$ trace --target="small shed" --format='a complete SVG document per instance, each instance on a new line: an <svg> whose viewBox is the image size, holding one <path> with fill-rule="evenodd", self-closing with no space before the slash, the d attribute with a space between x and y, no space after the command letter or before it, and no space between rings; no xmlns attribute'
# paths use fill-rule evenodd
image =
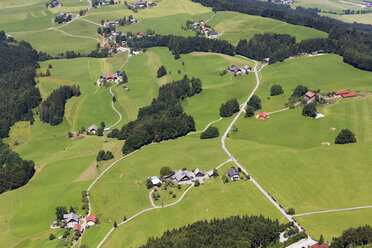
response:
<svg viewBox="0 0 372 248"><path fill-rule="evenodd" d="M358 95L355 93L350 93L348 94L343 94L342 97L343 98L355 97Z"/></svg>
<svg viewBox="0 0 372 248"><path fill-rule="evenodd" d="M334 94L337 95L349 94L350 93L349 90L342 90L340 91L335 91Z"/></svg>

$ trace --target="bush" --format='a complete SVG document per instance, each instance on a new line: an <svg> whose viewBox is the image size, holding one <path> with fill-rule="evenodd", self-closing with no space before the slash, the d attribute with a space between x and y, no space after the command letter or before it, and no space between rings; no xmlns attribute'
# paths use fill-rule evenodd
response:
<svg viewBox="0 0 372 248"><path fill-rule="evenodd" d="M295 213L295 209L293 208L289 208L288 211L289 216L290 215L294 215Z"/></svg>
<svg viewBox="0 0 372 248"><path fill-rule="evenodd" d="M201 139L205 139L214 138L219 136L219 132L218 128L213 126L209 126L205 131L201 133L200 138Z"/></svg>
<svg viewBox="0 0 372 248"><path fill-rule="evenodd" d="M51 233L49 236L49 240L52 240L56 238L55 235Z"/></svg>
<svg viewBox="0 0 372 248"><path fill-rule="evenodd" d="M300 97L304 95L308 90L308 88L306 86L298 85L295 89L292 95L292 96L296 97Z"/></svg>
<svg viewBox="0 0 372 248"><path fill-rule="evenodd" d="M96 159L97 163L99 161L105 160L109 160L115 157L114 156L112 153L113 152L108 151L106 152L103 150L99 151L99 152Z"/></svg>
<svg viewBox="0 0 372 248"><path fill-rule="evenodd" d="M68 138L72 138L73 136L74 135L70 132L68 132Z"/></svg>
<svg viewBox="0 0 372 248"><path fill-rule="evenodd" d="M239 111L239 104L236 98L235 98L228 100L225 104L221 104L220 111L220 116L223 117L229 117L233 115L235 113Z"/></svg>
<svg viewBox="0 0 372 248"><path fill-rule="evenodd" d="M272 85L270 89L270 96L274 96L279 95L284 93L284 92L281 86L279 85Z"/></svg>
<svg viewBox="0 0 372 248"><path fill-rule="evenodd" d="M257 95L253 95L250 99L247 105L250 106L255 110L261 109L262 108L260 99Z"/></svg>
<svg viewBox="0 0 372 248"><path fill-rule="evenodd" d="M246 109L245 117L250 117L254 116L255 109L251 106L247 106Z"/></svg>
<svg viewBox="0 0 372 248"><path fill-rule="evenodd" d="M176 194L174 194L173 193L172 198L176 198Z"/></svg>
<svg viewBox="0 0 372 248"><path fill-rule="evenodd" d="M160 171L160 175L161 177L170 175L174 175L174 173L170 168L169 166L165 166L161 168Z"/></svg>
<svg viewBox="0 0 372 248"><path fill-rule="evenodd" d="M311 102L313 103L306 104L303 109L302 111L302 115L312 117L312 118L316 117L317 113L316 104L315 102Z"/></svg>
<svg viewBox="0 0 372 248"><path fill-rule="evenodd" d="M200 182L197 178L197 180L195 180L194 186L196 187L200 186Z"/></svg>
<svg viewBox="0 0 372 248"><path fill-rule="evenodd" d="M97 136L103 136L103 129L102 128L98 128L96 134L97 132Z"/></svg>
<svg viewBox="0 0 372 248"><path fill-rule="evenodd" d="M162 65L158 70L157 73L157 78L160 78L167 74L166 68Z"/></svg>
<svg viewBox="0 0 372 248"><path fill-rule="evenodd" d="M335 140L335 144L340 144L355 143L356 141L355 135L349 130L347 129L342 129L338 135L337 136Z"/></svg>

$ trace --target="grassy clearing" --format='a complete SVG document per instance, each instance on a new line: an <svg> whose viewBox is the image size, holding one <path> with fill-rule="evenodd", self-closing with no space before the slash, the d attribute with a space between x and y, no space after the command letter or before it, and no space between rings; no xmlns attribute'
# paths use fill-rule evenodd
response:
<svg viewBox="0 0 372 248"><path fill-rule="evenodd" d="M166 230L183 226L199 220L217 218L222 218L234 215L253 215L262 214L268 217L277 218L281 221L284 221L281 215L257 189L249 182L243 182L243 181L226 184L222 183L221 176L216 179L208 181L205 185L191 189L182 201L175 206L163 209L157 209L139 216L132 221L116 229L105 244L104 247L116 247L124 244L129 247L136 247L146 242L147 239L152 236L159 236Z"/></svg>
<svg viewBox="0 0 372 248"><path fill-rule="evenodd" d="M369 14L362 14L344 15L326 14L323 15L340 20L344 22L352 23L354 22L366 24L372 24L372 13L367 13Z"/></svg>
<svg viewBox="0 0 372 248"><path fill-rule="evenodd" d="M300 6L308 8L318 8L324 11L331 11L339 13L342 13L342 10L350 9L353 10L359 10L363 9L361 7L350 4L344 3L340 1L336 0L298 0L300 1L295 1L295 3L291 6L294 8L298 6ZM364 1L356 0L348 0L343 2L348 2L360 4Z"/></svg>
<svg viewBox="0 0 372 248"><path fill-rule="evenodd" d="M343 231L351 227L355 227L362 226L366 224L372 225L372 209L363 209L361 210L357 210L338 212L312 215L308 216L297 217L296 220L306 227L306 230L313 238L318 239L322 233L326 241L331 241L333 237L337 237L341 235Z"/></svg>

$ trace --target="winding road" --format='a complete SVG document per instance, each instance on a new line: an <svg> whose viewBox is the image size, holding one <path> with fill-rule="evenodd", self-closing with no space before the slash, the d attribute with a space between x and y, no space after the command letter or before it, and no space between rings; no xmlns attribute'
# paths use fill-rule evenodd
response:
<svg viewBox="0 0 372 248"><path fill-rule="evenodd" d="M121 122L122 118L122 116L120 112L116 109L114 105L114 101L113 100L111 106L114 111L119 115L119 120L115 123L109 127L107 129L109 130L114 127ZM117 87L117 84L114 84L111 88L110 86L110 90L109 90L113 98L115 96L112 91L112 87L113 89L116 85Z"/></svg>

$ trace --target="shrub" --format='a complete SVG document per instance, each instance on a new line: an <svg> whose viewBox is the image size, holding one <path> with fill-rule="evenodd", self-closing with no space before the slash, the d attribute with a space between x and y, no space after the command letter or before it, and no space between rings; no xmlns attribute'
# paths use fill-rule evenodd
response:
<svg viewBox="0 0 372 248"><path fill-rule="evenodd" d="M281 86L279 85L272 85L270 89L270 95L273 96L279 95L284 93L284 92Z"/></svg>
<svg viewBox="0 0 372 248"><path fill-rule="evenodd" d="M223 117L229 117L233 115L235 113L239 111L239 104L236 98L235 98L228 100L225 104L221 104L220 111L220 116Z"/></svg>
<svg viewBox="0 0 372 248"><path fill-rule="evenodd" d="M70 132L68 132L68 138L72 138L73 136L74 135Z"/></svg>
<svg viewBox="0 0 372 248"><path fill-rule="evenodd" d="M355 135L349 130L347 129L342 129L338 135L337 136L335 140L336 145L337 144L340 144L355 143L356 141Z"/></svg>
<svg viewBox="0 0 372 248"><path fill-rule="evenodd" d="M200 182L197 178L197 181L196 179L194 184L196 187L200 186Z"/></svg>
<svg viewBox="0 0 372 248"><path fill-rule="evenodd" d="M250 99L247 105L250 106L255 110L261 109L262 108L261 104L261 100L260 99L257 95L253 95Z"/></svg>
<svg viewBox="0 0 372 248"><path fill-rule="evenodd" d="M174 175L174 173L170 168L169 166L165 166L161 168L160 171L160 175L161 177L170 175Z"/></svg>
<svg viewBox="0 0 372 248"><path fill-rule="evenodd" d="M103 150L99 151L99 152L96 159L97 163L99 161L105 160L109 160L115 157L114 156L112 153L113 152L108 151L106 152Z"/></svg>
<svg viewBox="0 0 372 248"><path fill-rule="evenodd" d="M313 102L309 104L307 104L305 105L302 111L302 115L312 117L314 117L312 118L316 117L317 113L316 104L317 103Z"/></svg>
<svg viewBox="0 0 372 248"><path fill-rule="evenodd" d="M289 216L290 215L294 215L295 213L295 209L293 208L289 208L288 211Z"/></svg>
<svg viewBox="0 0 372 248"><path fill-rule="evenodd" d="M97 136L103 136L103 129L102 128L98 128L96 134L97 132Z"/></svg>
<svg viewBox="0 0 372 248"><path fill-rule="evenodd" d="M251 106L247 106L246 109L245 117L250 117L254 116L254 113L255 109Z"/></svg>
<svg viewBox="0 0 372 248"><path fill-rule="evenodd" d="M201 139L205 139L214 138L219 136L219 132L218 128L213 126L209 126L205 131L201 133L200 138Z"/></svg>
<svg viewBox="0 0 372 248"><path fill-rule="evenodd" d="M181 189L181 185L179 183L177 187L179 189Z"/></svg>
<svg viewBox="0 0 372 248"><path fill-rule="evenodd" d="M157 73L157 78L160 78L167 74L166 68L162 65L158 70Z"/></svg>
<svg viewBox="0 0 372 248"><path fill-rule="evenodd" d="M292 95L292 96L296 97L300 97L304 95L308 90L308 88L306 86L298 85L295 89Z"/></svg>
<svg viewBox="0 0 372 248"><path fill-rule="evenodd" d="M55 235L51 233L49 236L49 240L51 240L55 239Z"/></svg>
<svg viewBox="0 0 372 248"><path fill-rule="evenodd" d="M174 194L173 193L172 198L176 198L176 194Z"/></svg>

